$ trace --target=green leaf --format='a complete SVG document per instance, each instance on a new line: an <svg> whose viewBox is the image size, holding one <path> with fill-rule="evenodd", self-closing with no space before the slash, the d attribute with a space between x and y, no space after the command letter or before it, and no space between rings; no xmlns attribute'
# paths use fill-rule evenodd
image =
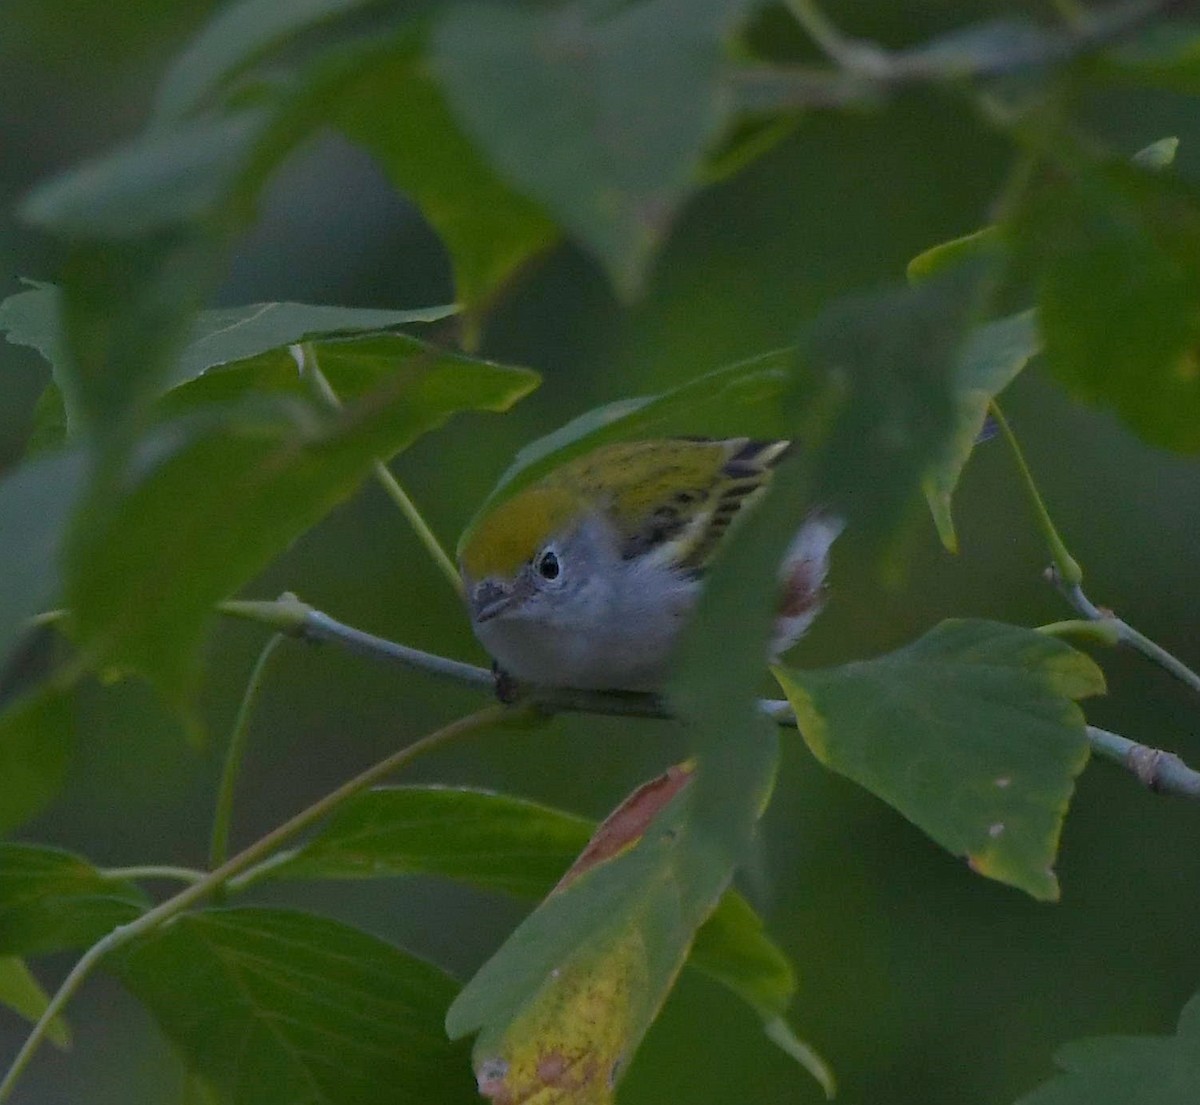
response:
<svg viewBox="0 0 1200 1105"><path fill-rule="evenodd" d="M168 131L146 133L122 148L39 187L25 203L22 213L27 220L69 239L124 239L171 230L209 216L222 205L237 183L268 128L269 116L259 109L181 124Z"/></svg>
<svg viewBox="0 0 1200 1105"><path fill-rule="evenodd" d="M979 261L950 269L914 286L849 297L834 303L818 317L801 352L801 379L805 392L801 439L820 442L815 459L816 499L840 511L869 538L888 543L913 502L922 477L946 447L955 430L955 386L980 299L990 276L988 264Z"/></svg>
<svg viewBox="0 0 1200 1105"><path fill-rule="evenodd" d="M61 392L60 374L69 363L62 318L61 293L55 285L24 279L27 288L0 301L0 328L9 343L34 348L51 367ZM63 411L68 428L73 420L69 412Z"/></svg>
<svg viewBox="0 0 1200 1105"><path fill-rule="evenodd" d="M151 904L145 894L131 882L108 877L79 856L56 848L10 843L0 845L0 955L37 955L89 946L108 932L140 915Z"/></svg>
<svg viewBox="0 0 1200 1105"><path fill-rule="evenodd" d="M52 379L39 396L34 408L26 452L27 457L58 450L66 446L70 433L70 425L62 392Z"/></svg>
<svg viewBox="0 0 1200 1105"><path fill-rule="evenodd" d="M401 326L439 321L457 311L453 305L404 310L385 310L316 305L291 302L268 302L202 312L193 323L190 336L166 382L168 389L200 376L213 367L244 361L259 355L273 352L278 360L287 360L295 374L296 367L287 352L286 346L319 337L329 338L390 329Z"/></svg>
<svg viewBox="0 0 1200 1105"><path fill-rule="evenodd" d="M952 497L958 481L984 426L990 401L1002 391L1040 350L1040 339L1035 312L1028 311L984 325L972 332L955 371L953 384L955 405L953 435L925 474L923 489L941 540L948 551L958 552L958 542L951 511Z"/></svg>
<svg viewBox="0 0 1200 1105"><path fill-rule="evenodd" d="M594 825L589 820L518 798L483 791L441 787L396 787L373 790L344 803L310 840L291 853L283 863L268 868L271 878L357 878L419 874L433 874L464 881L481 888L537 898L550 890L589 841Z"/></svg>
<svg viewBox="0 0 1200 1105"><path fill-rule="evenodd" d="M1200 1094L1200 995L1192 997L1181 1013L1177 1033L1172 1036L1109 1036L1071 1042L1056 1053L1055 1061L1063 1072L1033 1092L1022 1097L1016 1105L1192 1105Z"/></svg>
<svg viewBox="0 0 1200 1105"><path fill-rule="evenodd" d="M155 112L161 125L183 118L201 108L234 78L276 47L292 45L318 29L328 31L329 25L367 6L369 0L304 0L282 5L272 0L250 0L227 6L215 15L191 43L174 61L159 90Z"/></svg>
<svg viewBox="0 0 1200 1105"><path fill-rule="evenodd" d="M910 282L918 282L971 260L996 256L1002 247L1000 228L995 225L989 225L970 233L933 246L914 257L908 264L906 274Z"/></svg>
<svg viewBox="0 0 1200 1105"><path fill-rule="evenodd" d="M555 242L559 231L533 202L513 191L492 172L471 143L462 134L417 50L403 45L370 60L353 80L340 87L329 108L329 121L376 156L395 187L410 196L441 237L451 258L457 296L469 311L480 310L526 259Z"/></svg>
<svg viewBox="0 0 1200 1105"><path fill-rule="evenodd" d="M198 651L215 604L249 581L277 554L356 489L378 458L387 459L461 410L504 411L538 382L534 373L422 348L415 354L392 361L385 381L334 416L288 401L248 404L236 419L227 412L162 427L143 478L116 503L104 525L92 528L76 550L68 593L81 640L103 654L108 663L146 674L176 705L186 702L194 688Z"/></svg>
<svg viewBox="0 0 1200 1105"><path fill-rule="evenodd" d="M0 664L2 664L32 617L57 603L61 586L60 559L69 520L80 494L85 472L85 458L76 451L47 454L30 459L0 481L0 562Z"/></svg>
<svg viewBox="0 0 1200 1105"><path fill-rule="evenodd" d="M382 340L376 347L335 345L329 348L330 370L336 374L348 357L372 370L341 381L340 393L358 395L387 376L388 358L412 356L426 348L416 340L374 333L401 326L435 322L452 315L458 309L452 305L403 310L349 308L288 302L272 302L202 311L191 325L189 335L162 384L165 390L177 389L221 366L255 369L256 374L244 376L242 386L232 388L228 379L211 387L216 396L224 401L252 390L288 391L300 395L309 394L287 346L319 338L333 339L365 333ZM54 285L39 284L0 303L0 329L6 330L9 342L35 348L51 365L56 382L71 374L64 342L61 292ZM51 433L61 402L50 390L44 430ZM191 406L191 396L179 406Z"/></svg>
<svg viewBox="0 0 1200 1105"><path fill-rule="evenodd" d="M168 417L225 404L236 413L238 401L257 402L269 397L290 397L310 403L314 395L312 381L306 378L290 348L274 348L258 354L211 367L175 387L158 401L158 413ZM317 365L341 400L351 401L363 398L374 389L385 385L398 365L434 361L459 364L466 367L491 364L445 351L404 333L367 333L350 337L315 337L306 342L306 357Z"/></svg>
<svg viewBox="0 0 1200 1105"><path fill-rule="evenodd" d="M1105 165L1067 167L1034 189L1008 229L1021 258L1035 275L1046 366L1081 400L1113 408L1130 427L1152 444L1184 452L1200 450L1200 194L1177 178L1118 162Z"/></svg>
<svg viewBox="0 0 1200 1105"><path fill-rule="evenodd" d="M476 1100L463 1049L447 1043L441 1023L456 987L453 981L437 969L364 932L310 914L268 909L222 909L186 914L139 941L114 964L121 979L148 1008L191 1067L216 1089L222 1101L260 1105L364 1105L368 1102L467 1104Z"/></svg>
<svg viewBox="0 0 1200 1105"><path fill-rule="evenodd" d="M1200 25L1193 19L1172 19L1151 24L1132 41L1120 44L1100 55L1094 62L1096 73L1119 83L1153 87L1190 96L1200 95Z"/></svg>
<svg viewBox="0 0 1200 1105"><path fill-rule="evenodd" d="M997 259L1006 248L1001 226L997 224L989 224L975 231L933 246L914 257L908 264L906 271L909 281L915 283L967 261L979 258ZM1142 168L1157 171L1165 169L1173 163L1178 149L1179 139L1172 137L1166 137L1148 145L1134 154L1131 159L1133 164Z"/></svg>
<svg viewBox="0 0 1200 1105"><path fill-rule="evenodd" d="M478 1030L473 1056L481 1093L499 1099L528 1100L570 1084L580 1101L607 1101L682 966L699 926L713 911L731 876L731 862L708 846L690 813L690 770L677 769L636 791L607 821L561 885L530 915L464 989L447 1013L447 1031L455 1038Z"/></svg>
<svg viewBox="0 0 1200 1105"><path fill-rule="evenodd" d="M1052 867L1074 780L1088 759L1084 717L1073 699L1104 692L1103 675L1090 659L1059 640L1019 627L983 621L946 621L912 644L874 659L814 672L778 667L774 673L794 709L806 744L820 761L881 797L953 854L966 856L973 870L1044 899L1057 899L1058 885Z"/></svg>
<svg viewBox="0 0 1200 1105"><path fill-rule="evenodd" d="M63 782L74 743L74 703L70 690L52 683L46 683L7 704L0 714L0 833L4 833L39 813L57 794Z"/></svg>
<svg viewBox="0 0 1200 1105"><path fill-rule="evenodd" d="M450 6L441 17L432 37L431 63L454 113L500 175L541 205L602 262L619 293L636 294L654 252L667 233L676 212L696 186L705 154L728 122L729 98L725 84L727 44L744 6L739 0L660 0L602 8L578 0L548 9L473 3Z"/></svg>
<svg viewBox="0 0 1200 1105"><path fill-rule="evenodd" d="M464 531L459 546L469 538L472 527L496 505L565 462L609 442L685 434L719 437L724 436L757 435L766 438L785 435L789 428L781 410L781 400L788 389L794 350L783 350L761 355L709 373L659 395L619 400L588 411L553 432L524 446Z"/></svg>
<svg viewBox="0 0 1200 1105"><path fill-rule="evenodd" d="M35 1022L43 1015L50 999L24 962L16 957L0 956L0 1004L10 1009L28 1021ZM71 1041L69 1027L62 1017L55 1017L50 1023L47 1034L50 1040L62 1050L68 1049Z"/></svg>
<svg viewBox="0 0 1200 1105"><path fill-rule="evenodd" d="M408 786L373 790L348 801L305 843L281 861L263 867L262 878L336 879L432 874L462 881L481 888L534 898L546 896L588 844L596 825L587 819L529 801L490 792L457 788ZM762 921L741 895L730 889L699 930L688 961L750 1004L769 1027L788 1010L797 985L791 963L765 932Z"/></svg>

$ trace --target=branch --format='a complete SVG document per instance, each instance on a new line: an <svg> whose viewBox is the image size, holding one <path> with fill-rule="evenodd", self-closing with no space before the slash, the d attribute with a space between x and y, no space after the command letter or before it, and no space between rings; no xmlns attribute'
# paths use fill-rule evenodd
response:
<svg viewBox="0 0 1200 1105"><path fill-rule="evenodd" d="M1058 588L1077 611L1090 621L1111 627L1118 642L1135 649L1170 673L1194 691L1200 694L1200 675L1182 661L1108 610L1097 606L1086 595L1078 582L1067 583L1055 568L1047 568L1047 576Z"/></svg>
<svg viewBox="0 0 1200 1105"><path fill-rule="evenodd" d="M229 615L257 621L300 639L335 642L358 654L383 659L448 680L479 688L493 688L494 676L489 670L405 646L352 628L311 607L288 593L276 602L226 602L220 609ZM1126 768L1153 791L1200 799L1200 775L1172 754L1090 726L1085 733L1095 753ZM573 713L669 720L674 717L667 704L658 695L633 692L579 690L563 688L528 688L520 703L548 714ZM787 700L759 699L758 710L781 726L798 729L795 716ZM1068 626L1078 633L1080 623L1060 623L1043 628L1043 632ZM1096 637L1111 642L1110 635L1098 626Z"/></svg>
<svg viewBox="0 0 1200 1105"><path fill-rule="evenodd" d="M1120 765L1133 774L1148 788L1157 793L1172 794L1200 800L1200 773L1190 768L1175 754L1136 743L1120 735L1088 725L1087 736L1094 752Z"/></svg>
<svg viewBox="0 0 1200 1105"><path fill-rule="evenodd" d="M753 66L733 75L738 86L745 88L747 104L759 109L785 107L837 107L880 99L907 85L977 80L998 77L1033 68L1068 62L1125 38L1153 18L1169 11L1180 0L1130 0L1112 5L1098 13L1082 14L1063 29L1029 29L1000 42L997 35L988 40L986 24L972 37L973 28L908 50L890 51L873 42L844 35L813 0L787 0L793 16L834 67L824 71L801 66Z"/></svg>

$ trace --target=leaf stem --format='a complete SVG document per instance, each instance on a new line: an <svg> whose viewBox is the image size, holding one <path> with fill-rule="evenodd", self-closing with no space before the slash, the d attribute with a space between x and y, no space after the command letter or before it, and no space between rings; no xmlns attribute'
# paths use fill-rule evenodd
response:
<svg viewBox="0 0 1200 1105"><path fill-rule="evenodd" d="M410 497L381 459L374 462L374 473L377 481L406 518L424 547L457 594L462 595L462 585L457 566L446 552ZM302 374L306 376L323 400L335 409L341 410L343 404L320 368L311 343L297 343L288 348Z"/></svg>
<svg viewBox="0 0 1200 1105"><path fill-rule="evenodd" d="M993 399L989 404L990 411L1001 430L1010 448L1057 570L1061 578L1069 584L1078 585L1082 579L1082 568L1070 553L1055 526L1037 486L1019 443L998 403Z"/></svg>
<svg viewBox="0 0 1200 1105"><path fill-rule="evenodd" d="M1110 646L1118 645L1120 639L1116 628L1107 622L1081 619L1071 619L1038 626L1034 630L1047 636L1060 637L1079 636Z"/></svg>
<svg viewBox="0 0 1200 1105"><path fill-rule="evenodd" d="M254 706L257 701L270 659L286 637L282 632L275 632L262 649L251 672L230 733L215 808L209 854L209 868L218 868L228 857L228 847L235 797L249 731L249 725Z"/></svg>
<svg viewBox="0 0 1200 1105"><path fill-rule="evenodd" d="M6 1100L47 1034L53 1022L98 964L108 955L213 894L233 876L243 872L351 798L426 753L505 720L514 713L508 707L492 705L457 720L395 752L333 790L195 882L131 922L113 930L83 953L49 1002L0 1083L0 1103Z"/></svg>
<svg viewBox="0 0 1200 1105"><path fill-rule="evenodd" d="M1118 641L1135 649L1170 673L1194 691L1200 694L1200 675L1185 663L1110 611L1099 607L1086 596L1078 582L1068 583L1055 573L1053 579L1073 607L1092 623L1108 627Z"/></svg>

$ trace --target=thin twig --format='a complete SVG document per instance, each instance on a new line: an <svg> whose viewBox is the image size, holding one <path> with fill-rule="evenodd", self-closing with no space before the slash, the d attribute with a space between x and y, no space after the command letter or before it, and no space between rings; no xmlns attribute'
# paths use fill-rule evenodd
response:
<svg viewBox="0 0 1200 1105"><path fill-rule="evenodd" d="M1136 743L1120 735L1088 725L1087 730L1088 740L1096 753L1117 763L1133 774L1147 787L1157 793L1171 794L1200 800L1200 773L1190 768L1175 754Z"/></svg>
<svg viewBox="0 0 1200 1105"><path fill-rule="evenodd" d="M462 583L456 566L445 550L411 498L382 460L375 460L373 469L377 481L403 514L424 547L456 593L462 594ZM289 347L289 351L298 368L323 400L336 410L343 409L341 400L321 370L311 343L298 343Z"/></svg>
<svg viewBox="0 0 1200 1105"><path fill-rule="evenodd" d="M278 632L271 636L260 653L250 675L229 736L215 808L210 846L209 868L219 867L228 857L228 846L235 796L249 730L250 717L258 697L269 661L286 636Z"/></svg>
<svg viewBox="0 0 1200 1105"><path fill-rule="evenodd" d="M806 67L772 67L768 80L752 69L747 71L752 95L761 106L824 107L881 98L909 85L953 82L994 78L1040 66L1066 63L1126 38L1150 20L1178 5L1181 0L1129 0L1067 21L1066 27L1036 31L988 51L971 51L962 45L970 30L956 41L953 37L905 50L887 50L876 43L847 36L826 16L814 0L787 0L787 4L798 23L834 66L825 75ZM1081 10L1070 0L1057 0L1062 16Z"/></svg>
<svg viewBox="0 0 1200 1105"><path fill-rule="evenodd" d="M1037 486L1019 443L998 403L993 399L989 404L989 408L1011 451L1041 529L1060 577L1072 584L1078 584L1082 579L1082 570L1077 560L1073 557L1060 536Z"/></svg>
<svg viewBox="0 0 1200 1105"><path fill-rule="evenodd" d="M508 708L497 705L483 709L449 724L385 758L307 807L205 876L131 922L112 930L83 954L50 1000L0 1083L0 1103L7 1099L58 1015L99 963L111 952L150 932L159 925L210 896L234 876L246 870L331 812L349 798L372 786L421 755L461 737L489 727L512 715Z"/></svg>
<svg viewBox="0 0 1200 1105"><path fill-rule="evenodd" d="M1133 648L1170 673L1194 691L1200 694L1200 675L1181 660L1117 616L1112 611L1097 606L1084 593L1079 583L1067 583L1055 569L1050 568L1047 574L1075 609L1092 622L1111 627L1119 642Z"/></svg>

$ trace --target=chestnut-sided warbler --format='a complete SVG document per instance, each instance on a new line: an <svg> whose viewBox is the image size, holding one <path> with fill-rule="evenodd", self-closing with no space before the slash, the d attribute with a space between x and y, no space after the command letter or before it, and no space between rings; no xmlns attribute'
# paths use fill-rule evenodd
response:
<svg viewBox="0 0 1200 1105"><path fill-rule="evenodd" d="M550 687L650 691L662 687L675 641L702 588L705 571L739 513L760 496L790 443L735 440L665 439L606 445L571 461L502 502L470 529L459 547L459 561L474 632L503 672L523 683ZM793 645L819 613L830 548L842 527L841 520L817 511L802 522L780 569L780 605L771 648L772 657Z"/></svg>

